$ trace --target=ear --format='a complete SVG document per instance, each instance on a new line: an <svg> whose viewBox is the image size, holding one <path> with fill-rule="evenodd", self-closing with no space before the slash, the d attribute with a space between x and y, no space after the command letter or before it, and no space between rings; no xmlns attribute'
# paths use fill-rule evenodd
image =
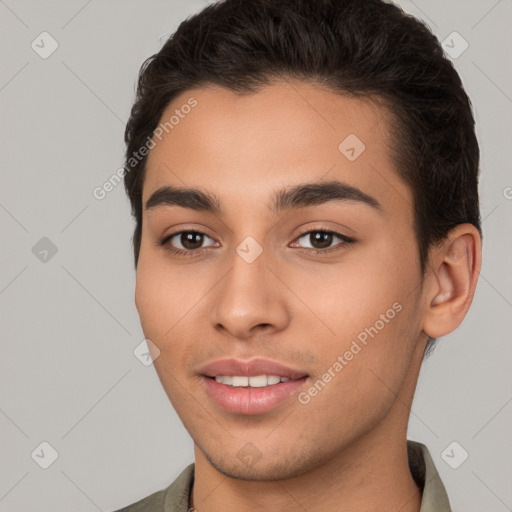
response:
<svg viewBox="0 0 512 512"><path fill-rule="evenodd" d="M445 335L455 330L465 317L473 299L481 267L481 237L477 229L471 224L460 224L450 231L445 241L431 250L429 262L430 270L426 277L425 296L426 303L422 329L430 337L437 338Z"/></svg>

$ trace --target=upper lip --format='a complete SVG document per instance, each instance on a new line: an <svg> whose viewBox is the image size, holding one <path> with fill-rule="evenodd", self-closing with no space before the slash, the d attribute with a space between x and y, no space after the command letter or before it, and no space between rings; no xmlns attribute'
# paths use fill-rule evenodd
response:
<svg viewBox="0 0 512 512"><path fill-rule="evenodd" d="M274 361L258 358L247 360L242 360L230 358L215 361L206 365L200 369L199 373L209 377L213 377L221 375L228 376L245 376L270 375L285 377L292 379L298 379L308 375L306 372L283 365Z"/></svg>

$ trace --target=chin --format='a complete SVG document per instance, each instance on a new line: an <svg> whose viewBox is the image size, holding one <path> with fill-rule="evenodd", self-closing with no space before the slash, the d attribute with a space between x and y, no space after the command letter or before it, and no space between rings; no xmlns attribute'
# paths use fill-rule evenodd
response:
<svg viewBox="0 0 512 512"><path fill-rule="evenodd" d="M281 454L277 454L272 457L268 455L262 454L258 457L253 457L252 460L242 456L228 457L228 453L224 452L217 457L207 453L203 452L210 465L218 472L227 477L239 480L252 481L274 481L290 479L301 475L307 473L323 463L323 461L315 461L313 454L309 457L305 454L300 455L296 453L288 457Z"/></svg>

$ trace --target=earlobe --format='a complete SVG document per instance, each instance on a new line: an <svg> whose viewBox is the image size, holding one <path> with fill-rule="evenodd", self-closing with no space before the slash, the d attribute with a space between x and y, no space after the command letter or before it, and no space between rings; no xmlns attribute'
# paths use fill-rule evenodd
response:
<svg viewBox="0 0 512 512"><path fill-rule="evenodd" d="M436 338L446 335L458 327L466 315L473 298L481 265L481 239L478 231L472 224L461 224L452 230L444 243L433 251L431 262L432 270L426 278L429 282L425 288L427 295L426 300L428 304L423 318L423 331L430 337Z"/></svg>

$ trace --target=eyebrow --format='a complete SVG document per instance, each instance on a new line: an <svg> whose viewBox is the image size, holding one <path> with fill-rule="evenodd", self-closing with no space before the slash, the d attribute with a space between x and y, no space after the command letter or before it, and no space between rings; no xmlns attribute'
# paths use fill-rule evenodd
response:
<svg viewBox="0 0 512 512"><path fill-rule="evenodd" d="M279 190L269 204L269 208L275 213L286 210L322 204L332 201L343 201L360 203L378 210L382 210L380 203L373 197L353 186L339 181L323 181L325 182L306 183ZM221 203L215 195L197 188L184 188L167 185L156 190L146 202L145 209L149 210L166 205L174 205L199 211L204 211L222 215Z"/></svg>

